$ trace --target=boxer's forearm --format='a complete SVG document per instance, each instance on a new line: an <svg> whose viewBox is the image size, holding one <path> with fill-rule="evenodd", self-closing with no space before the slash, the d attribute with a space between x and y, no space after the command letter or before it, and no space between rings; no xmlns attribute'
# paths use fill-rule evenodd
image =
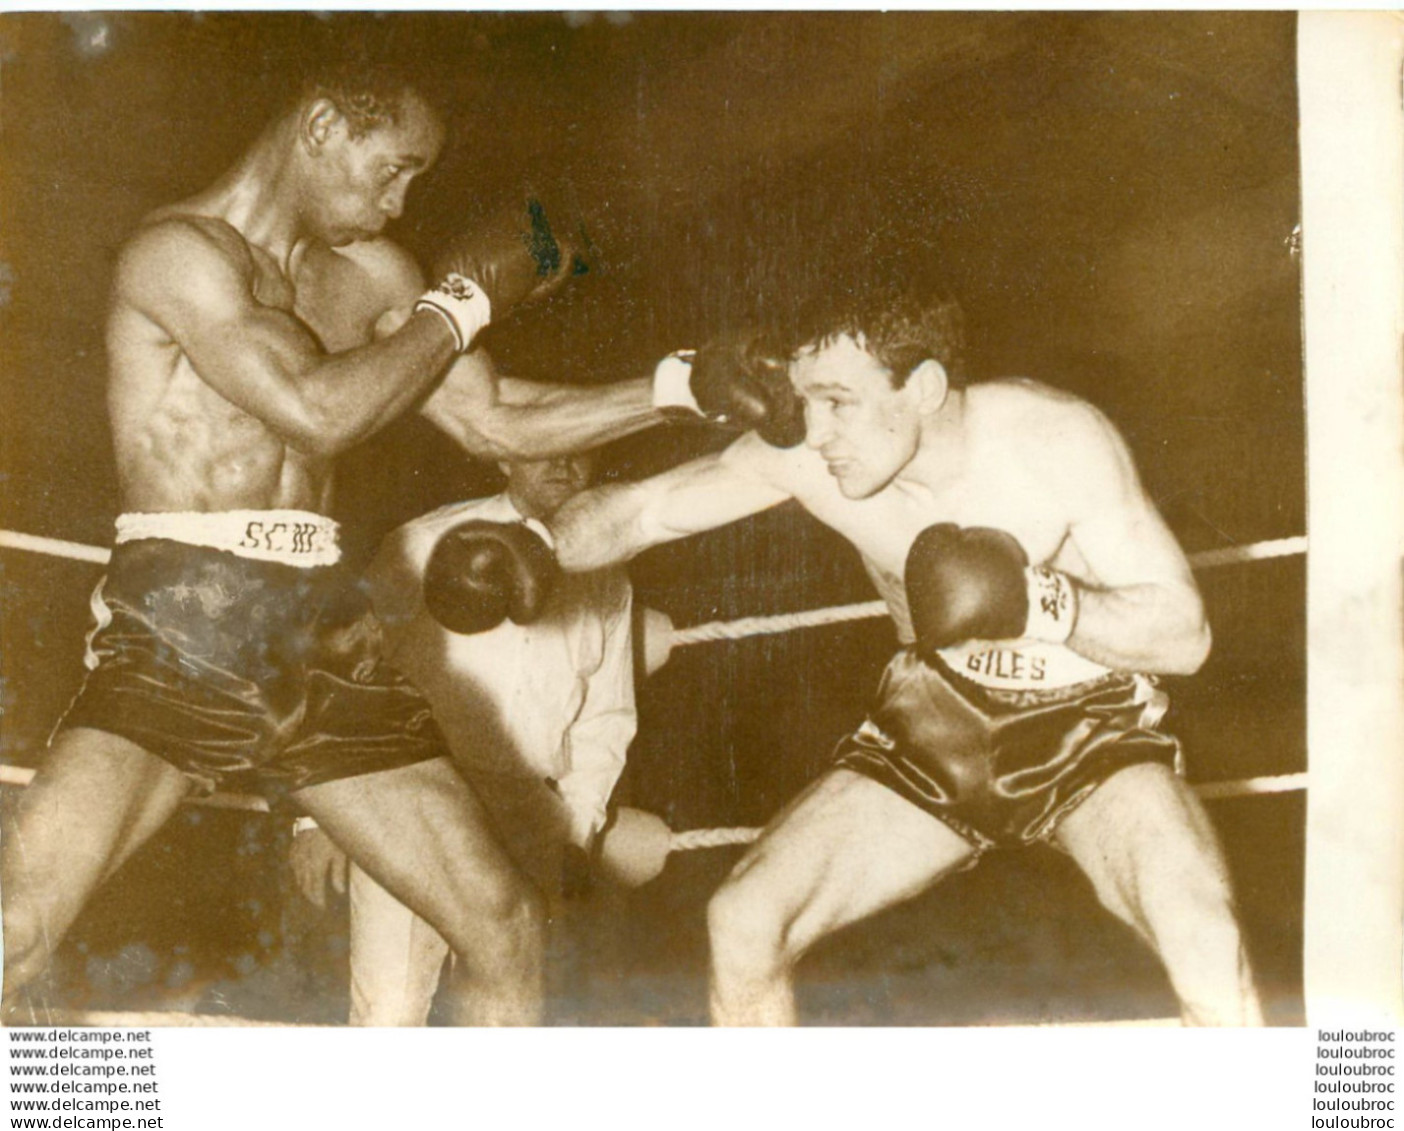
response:
<svg viewBox="0 0 1404 1131"><path fill-rule="evenodd" d="M407 411L435 381L452 356L451 340L436 319L423 314L409 320L398 332L380 341L328 357L303 370L292 383L306 418L302 435L293 439L295 446L319 455L335 455L373 434Z"/></svg>
<svg viewBox="0 0 1404 1131"><path fill-rule="evenodd" d="M1211 647L1211 634L1199 597L1192 589L1170 584L1149 584L1108 589L1079 588L1077 619L1068 644L1077 653L1113 669L1161 674L1189 675L1201 668Z"/></svg>
<svg viewBox="0 0 1404 1131"><path fill-rule="evenodd" d="M768 448L753 437L744 437L726 452L704 456L639 483L592 489L573 498L550 521L562 565L569 571L583 571L623 562L650 547L720 527L779 504L792 496L789 491L773 484L760 473L746 452Z"/></svg>
<svg viewBox="0 0 1404 1131"><path fill-rule="evenodd" d="M463 380L456 368L426 401L420 411L476 459L544 459L577 452L619 439L659 423L662 417L653 406L650 385L646 380L627 381L599 387L581 387L543 384L515 379L497 379L480 373Z"/></svg>
<svg viewBox="0 0 1404 1131"><path fill-rule="evenodd" d="M550 458L600 446L661 423L663 418L653 403L651 383L645 378L591 387L561 386L511 378L499 380L499 398L495 422L505 442L516 446L520 458L533 459Z"/></svg>

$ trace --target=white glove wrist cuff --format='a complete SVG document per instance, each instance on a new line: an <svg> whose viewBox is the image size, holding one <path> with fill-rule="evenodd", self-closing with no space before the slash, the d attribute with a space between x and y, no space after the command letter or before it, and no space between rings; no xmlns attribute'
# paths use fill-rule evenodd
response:
<svg viewBox="0 0 1404 1131"><path fill-rule="evenodd" d="M1077 618L1078 604L1076 588L1071 578L1060 571L1044 566L1025 569L1029 609L1025 633L1026 637L1054 644L1064 644L1073 632Z"/></svg>
<svg viewBox="0 0 1404 1131"><path fill-rule="evenodd" d="M690 389L693 351L685 350L671 354L658 363L653 373L653 406L658 409L679 408L701 415L701 411Z"/></svg>
<svg viewBox="0 0 1404 1131"><path fill-rule="evenodd" d="M491 320L491 302L482 288L461 274L450 273L416 302L414 310L430 310L442 316L454 334L457 352L461 353L467 350L475 337Z"/></svg>
<svg viewBox="0 0 1404 1131"><path fill-rule="evenodd" d="M294 821L293 828L294 835L318 829L319 827L315 819L309 816L301 816Z"/></svg>

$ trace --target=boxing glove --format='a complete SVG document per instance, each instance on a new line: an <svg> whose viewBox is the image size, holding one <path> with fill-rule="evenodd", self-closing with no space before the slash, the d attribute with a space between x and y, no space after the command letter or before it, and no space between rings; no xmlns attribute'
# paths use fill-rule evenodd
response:
<svg viewBox="0 0 1404 1131"><path fill-rule="evenodd" d="M1053 643L1064 643L1073 631L1077 612L1077 593L1070 577L1047 567L1030 568L1022 545L1006 532L990 528L963 528L945 522L923 530L910 548L905 567L905 584L911 618L919 649L926 652L974 640L1038 639Z"/></svg>
<svg viewBox="0 0 1404 1131"><path fill-rule="evenodd" d="M544 297L573 275L586 273L589 269L583 250L588 242L581 232L579 243L559 237L547 217L544 206L533 197L520 209L516 209L450 243L435 267L439 282L419 299L414 310L430 310L444 318L453 333L459 353L467 350L478 332L492 320L499 321L518 305Z"/></svg>
<svg viewBox="0 0 1404 1131"><path fill-rule="evenodd" d="M492 522L472 519L448 530L437 541L427 564L423 584L425 606L430 615L445 628L458 634L472 634L491 630L506 620L528 625L540 615L560 570L540 524Z"/></svg>
<svg viewBox="0 0 1404 1131"><path fill-rule="evenodd" d="M787 362L765 351L755 337L737 336L712 342L697 351L682 351L664 360L655 371L655 406L681 408L741 431L754 430L770 445L787 449L803 441L805 433L803 403L789 382Z"/></svg>

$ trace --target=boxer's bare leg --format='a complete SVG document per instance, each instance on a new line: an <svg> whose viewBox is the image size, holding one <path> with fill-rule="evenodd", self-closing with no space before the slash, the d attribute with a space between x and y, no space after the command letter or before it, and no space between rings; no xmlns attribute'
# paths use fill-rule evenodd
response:
<svg viewBox="0 0 1404 1131"><path fill-rule="evenodd" d="M541 898L516 869L497 840L485 810L446 758L427 762L308 787L295 794L298 801L351 859L409 909L421 916L442 935L456 955L449 983L449 1016L454 1023L466 1025L537 1024L543 1009L543 963L545 919Z"/></svg>
<svg viewBox="0 0 1404 1131"><path fill-rule="evenodd" d="M843 927L914 896L969 860L975 849L951 829L875 781L841 768L827 774L792 802L738 865L708 906L712 962L711 1009L715 1025L772 1025L793 1024L796 1020L792 973L800 957L821 938Z"/></svg>
<svg viewBox="0 0 1404 1131"><path fill-rule="evenodd" d="M6 1010L15 1004L15 994L41 973L91 893L171 816L191 787L187 779L172 766L123 738L97 730L76 727L59 735L32 783L26 788L4 830L0 875L2 885Z"/></svg>
<svg viewBox="0 0 1404 1131"><path fill-rule="evenodd" d="M1089 877L1103 904L1140 934L1160 956L1180 1002L1184 1022L1198 1025L1262 1025L1262 1014L1235 911L1226 864L1208 816L1192 791L1164 765L1146 764L1126 768L1109 779L1063 821L1054 836Z"/></svg>

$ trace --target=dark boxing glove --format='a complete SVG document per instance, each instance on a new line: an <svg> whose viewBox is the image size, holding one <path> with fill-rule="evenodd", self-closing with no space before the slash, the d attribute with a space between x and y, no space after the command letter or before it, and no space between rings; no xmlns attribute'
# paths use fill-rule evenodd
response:
<svg viewBox="0 0 1404 1131"><path fill-rule="evenodd" d="M741 431L754 430L770 445L783 448L794 447L805 438L803 403L789 382L787 361L768 354L753 337L734 337L713 342L694 352L683 351L664 360L655 371L655 406L681 408Z"/></svg>
<svg viewBox="0 0 1404 1131"><path fill-rule="evenodd" d="M466 634L488 631L508 619L520 624L530 623L540 615L560 570L540 524L510 523L470 520L448 530L436 543L427 565L423 583L425 607L432 617L451 632Z"/></svg>
<svg viewBox="0 0 1404 1131"><path fill-rule="evenodd" d="M929 651L976 640L1001 640L1031 638L1061 644L1071 635L1077 616L1077 592L1070 577L1048 567L1030 567L1022 545L1008 533L990 528L963 528L945 522L927 528L915 539L905 565L905 585L913 627L920 650Z"/></svg>
<svg viewBox="0 0 1404 1131"><path fill-rule="evenodd" d="M417 301L415 310L431 310L445 319L454 334L458 351L466 351L479 331L491 321L500 321L515 306L544 297L573 275L586 273L589 268L583 250L588 242L582 233L577 241L562 236L572 225L561 225L561 231L553 230L543 205L533 197L523 208L513 210L450 244L435 268L440 281Z"/></svg>

